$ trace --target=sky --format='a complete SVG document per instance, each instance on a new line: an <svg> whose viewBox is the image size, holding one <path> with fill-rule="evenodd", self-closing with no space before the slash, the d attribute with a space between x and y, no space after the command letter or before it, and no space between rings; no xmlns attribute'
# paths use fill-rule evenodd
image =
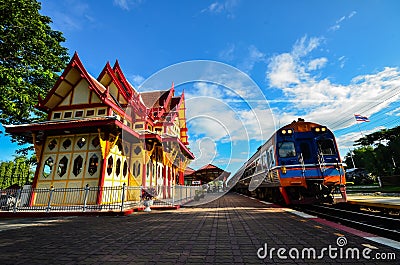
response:
<svg viewBox="0 0 400 265"><path fill-rule="evenodd" d="M400 23L400 2L387 0L299 1L291 0L275 1L261 0L189 1L111 0L107 1L87 0L42 1L42 14L51 17L53 29L63 32L66 42L62 45L68 48L71 56L76 51L90 74L97 77L107 62L113 63L118 60L125 75L138 91L167 90L173 82L178 95L184 92L186 101L186 109L190 148L197 158L190 166L195 169L210 163L234 173L271 135L279 127L301 118L328 126L335 133L342 158L353 148L354 141L366 134L385 128L391 128L400 125L400 107L398 103L400 95L400 32L397 27ZM0 135L0 143L3 147L0 160L7 160L11 158L16 148L5 135ZM353 114L360 114L369 118L371 122L356 122Z"/></svg>

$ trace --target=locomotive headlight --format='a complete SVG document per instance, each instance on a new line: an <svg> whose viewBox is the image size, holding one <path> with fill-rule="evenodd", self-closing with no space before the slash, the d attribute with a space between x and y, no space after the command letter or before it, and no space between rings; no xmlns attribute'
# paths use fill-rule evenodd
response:
<svg viewBox="0 0 400 265"><path fill-rule="evenodd" d="M293 129L283 129L280 131L282 135L289 135L293 134L294 130L293 132Z"/></svg>
<svg viewBox="0 0 400 265"><path fill-rule="evenodd" d="M324 127L317 127L313 128L313 131L317 133L323 133L327 132L327 127L323 126Z"/></svg>
<svg viewBox="0 0 400 265"><path fill-rule="evenodd" d="M281 169L282 174L286 174L287 172L287 170L285 166L282 166Z"/></svg>

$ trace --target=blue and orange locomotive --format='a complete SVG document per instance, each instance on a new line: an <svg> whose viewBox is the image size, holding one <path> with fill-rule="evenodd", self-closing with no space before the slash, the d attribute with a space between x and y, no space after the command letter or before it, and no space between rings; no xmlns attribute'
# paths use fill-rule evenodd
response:
<svg viewBox="0 0 400 265"><path fill-rule="evenodd" d="M345 202L346 198L344 165L341 160L335 138L332 132L325 126L300 119L277 130L267 142L258 148L257 152L244 164L232 178L238 180L235 187L237 191L260 198L288 204L311 204L321 202Z"/></svg>

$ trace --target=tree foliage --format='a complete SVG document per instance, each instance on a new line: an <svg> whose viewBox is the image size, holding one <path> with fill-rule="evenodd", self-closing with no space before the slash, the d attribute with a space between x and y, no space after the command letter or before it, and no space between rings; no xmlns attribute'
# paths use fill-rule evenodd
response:
<svg viewBox="0 0 400 265"><path fill-rule="evenodd" d="M400 126L389 129L383 129L365 136L357 140L355 146L361 146L353 150L352 158L349 152L345 157L345 161L347 165L353 165L353 160L356 168L363 168L377 176L400 174Z"/></svg>
<svg viewBox="0 0 400 265"><path fill-rule="evenodd" d="M34 108L38 101L38 95L45 95L52 87L57 79L57 75L65 66L69 58L67 49L60 45L65 40L61 32L52 30L50 26L51 19L38 13L42 6L35 0L1 0L0 5L0 120L1 124L17 124L28 123L43 119L45 115ZM15 139L22 143L24 139Z"/></svg>
<svg viewBox="0 0 400 265"><path fill-rule="evenodd" d="M12 161L0 162L0 190L11 186L15 184L19 186L23 186L24 184L31 183L33 179L34 175L34 170L31 168L36 162L35 158L33 157L29 159L23 156L18 156Z"/></svg>

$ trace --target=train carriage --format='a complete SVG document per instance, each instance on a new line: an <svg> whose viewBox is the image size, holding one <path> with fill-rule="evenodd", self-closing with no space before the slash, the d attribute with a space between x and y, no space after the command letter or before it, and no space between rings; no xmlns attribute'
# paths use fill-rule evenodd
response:
<svg viewBox="0 0 400 265"><path fill-rule="evenodd" d="M327 127L316 123L308 122L300 119L277 130L267 142L258 148L257 152L250 158L236 174L233 179L239 179L236 189L240 192L256 196L262 199L267 199L288 204L309 204L321 202L346 202L344 165L341 160L334 135Z"/></svg>

